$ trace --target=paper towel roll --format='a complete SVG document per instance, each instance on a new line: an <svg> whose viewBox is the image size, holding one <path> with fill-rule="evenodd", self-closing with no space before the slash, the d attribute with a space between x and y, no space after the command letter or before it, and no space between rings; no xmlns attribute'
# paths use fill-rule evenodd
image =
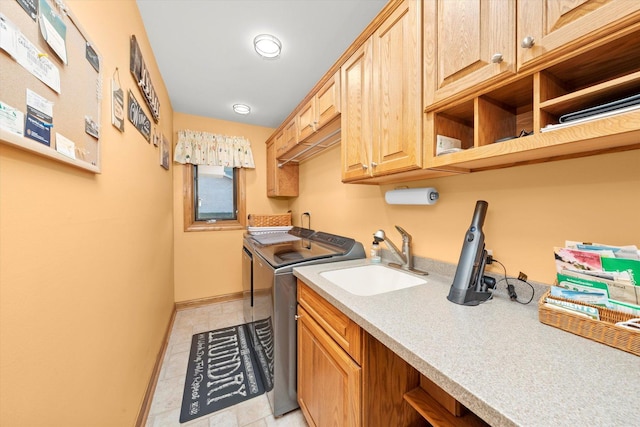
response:
<svg viewBox="0 0 640 427"><path fill-rule="evenodd" d="M406 189L399 189L387 191L385 195L385 199L388 204L415 205L431 205L435 204L439 197L439 194L435 188L410 188Z"/></svg>

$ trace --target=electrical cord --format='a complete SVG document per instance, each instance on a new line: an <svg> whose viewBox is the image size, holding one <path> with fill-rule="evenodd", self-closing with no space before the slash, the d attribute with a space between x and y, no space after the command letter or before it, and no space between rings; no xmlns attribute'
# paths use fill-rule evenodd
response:
<svg viewBox="0 0 640 427"><path fill-rule="evenodd" d="M522 278L523 274L521 273L521 277L515 278L511 278L525 283L531 288L532 292L531 296L529 300L525 302L519 300L515 291L515 286L511 283L509 283L509 279L507 275L507 271L505 266L501 262L496 259L492 257L490 263L497 263L503 268L504 272L504 278L500 279L496 284L497 288L497 284L503 281L507 284L507 291L509 296L511 300L521 304L526 305L530 303L534 299L535 291L534 287L527 280Z"/></svg>

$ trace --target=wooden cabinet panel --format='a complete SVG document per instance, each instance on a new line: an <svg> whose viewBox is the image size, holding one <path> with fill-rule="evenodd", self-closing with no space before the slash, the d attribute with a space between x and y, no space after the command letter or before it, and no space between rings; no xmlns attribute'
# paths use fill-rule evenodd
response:
<svg viewBox="0 0 640 427"><path fill-rule="evenodd" d="M420 382L420 376L419 372L391 350L371 336L366 334L366 352L363 375L363 425L370 427L408 427L427 426L426 422L403 398L404 394L418 387Z"/></svg>
<svg viewBox="0 0 640 427"><path fill-rule="evenodd" d="M361 368L332 339L313 318L299 305L298 315L298 400L307 421L313 426L361 426Z"/></svg>
<svg viewBox="0 0 640 427"><path fill-rule="evenodd" d="M377 175L419 168L422 166L422 134L421 130L422 106L421 98L422 56L421 2L404 1L373 35L373 117L372 174Z"/></svg>
<svg viewBox="0 0 640 427"><path fill-rule="evenodd" d="M267 172L267 197L298 197L299 185L298 174L299 176L298 164L293 163L289 163L280 168L278 166L278 161L276 157L276 149L278 138L282 136L279 134L273 141L267 144L266 166Z"/></svg>
<svg viewBox="0 0 640 427"><path fill-rule="evenodd" d="M614 32L628 28L632 24L640 21L640 1L620 0L599 1L593 0L518 0L517 13L518 67L526 67L538 64L542 61L548 62L567 52L574 52L582 48L587 44L596 41L607 42L606 36ZM530 48L522 45L528 36L533 42Z"/></svg>
<svg viewBox="0 0 640 427"><path fill-rule="evenodd" d="M341 110L340 105L340 70L334 74L334 75L328 82L323 85L316 95L316 113L317 127L320 128L327 124L339 114Z"/></svg>
<svg viewBox="0 0 640 427"><path fill-rule="evenodd" d="M297 121L294 117L283 129L282 134L280 138L276 138L276 157L280 157L295 147L298 141L297 128Z"/></svg>
<svg viewBox="0 0 640 427"><path fill-rule="evenodd" d="M360 364L362 359L362 335L361 328L344 314L299 280L298 283L298 301L314 318L323 328L356 362Z"/></svg>
<svg viewBox="0 0 640 427"><path fill-rule="evenodd" d="M315 132L317 127L316 112L316 98L314 97L302 107L297 115L298 124L297 125L297 141L302 141L311 135Z"/></svg>
<svg viewBox="0 0 640 427"><path fill-rule="evenodd" d="M424 19L424 32L425 102L427 106L476 87L480 84L489 84L515 72L516 2L499 0L469 0L463 1L434 0L425 2Z"/></svg>
<svg viewBox="0 0 640 427"><path fill-rule="evenodd" d="M346 61L342 68L342 179L346 182L420 168L422 164L422 109L421 94L422 88L421 55L422 49L421 2L407 0L398 3L397 7L355 54Z"/></svg>
<svg viewBox="0 0 640 427"><path fill-rule="evenodd" d="M370 176L369 171L372 123L371 122L371 93L372 83L371 79L372 73L372 40L368 39L345 63L341 69L341 105L342 113L341 117L342 149L341 157L342 161L342 175L343 181L349 181Z"/></svg>

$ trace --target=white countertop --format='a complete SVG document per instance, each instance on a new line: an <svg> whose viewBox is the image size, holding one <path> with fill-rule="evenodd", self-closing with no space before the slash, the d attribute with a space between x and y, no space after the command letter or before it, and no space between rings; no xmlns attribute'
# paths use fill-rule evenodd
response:
<svg viewBox="0 0 640 427"><path fill-rule="evenodd" d="M320 272L368 264L367 259L294 268L294 274L372 335L478 415L493 426L521 425L526 426L640 426L640 357L540 323L538 319L537 294L528 306L511 301L503 294L497 294L492 300L478 306L461 306L446 300L453 278L431 272L426 278L427 284L388 293L366 297L350 294L322 277Z"/></svg>

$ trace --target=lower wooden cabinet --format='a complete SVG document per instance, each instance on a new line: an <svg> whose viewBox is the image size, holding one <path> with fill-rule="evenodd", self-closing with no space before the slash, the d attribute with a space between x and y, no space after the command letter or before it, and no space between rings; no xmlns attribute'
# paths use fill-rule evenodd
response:
<svg viewBox="0 0 640 427"><path fill-rule="evenodd" d="M318 324L303 308L298 307L298 400L307 422L312 426L361 426L361 373L362 369Z"/></svg>
<svg viewBox="0 0 640 427"><path fill-rule="evenodd" d="M307 423L313 427L331 426L350 427L356 426L377 427L466 426L487 426L485 423L383 344L360 328L357 324L305 284L298 280L298 333L298 401Z"/></svg>

